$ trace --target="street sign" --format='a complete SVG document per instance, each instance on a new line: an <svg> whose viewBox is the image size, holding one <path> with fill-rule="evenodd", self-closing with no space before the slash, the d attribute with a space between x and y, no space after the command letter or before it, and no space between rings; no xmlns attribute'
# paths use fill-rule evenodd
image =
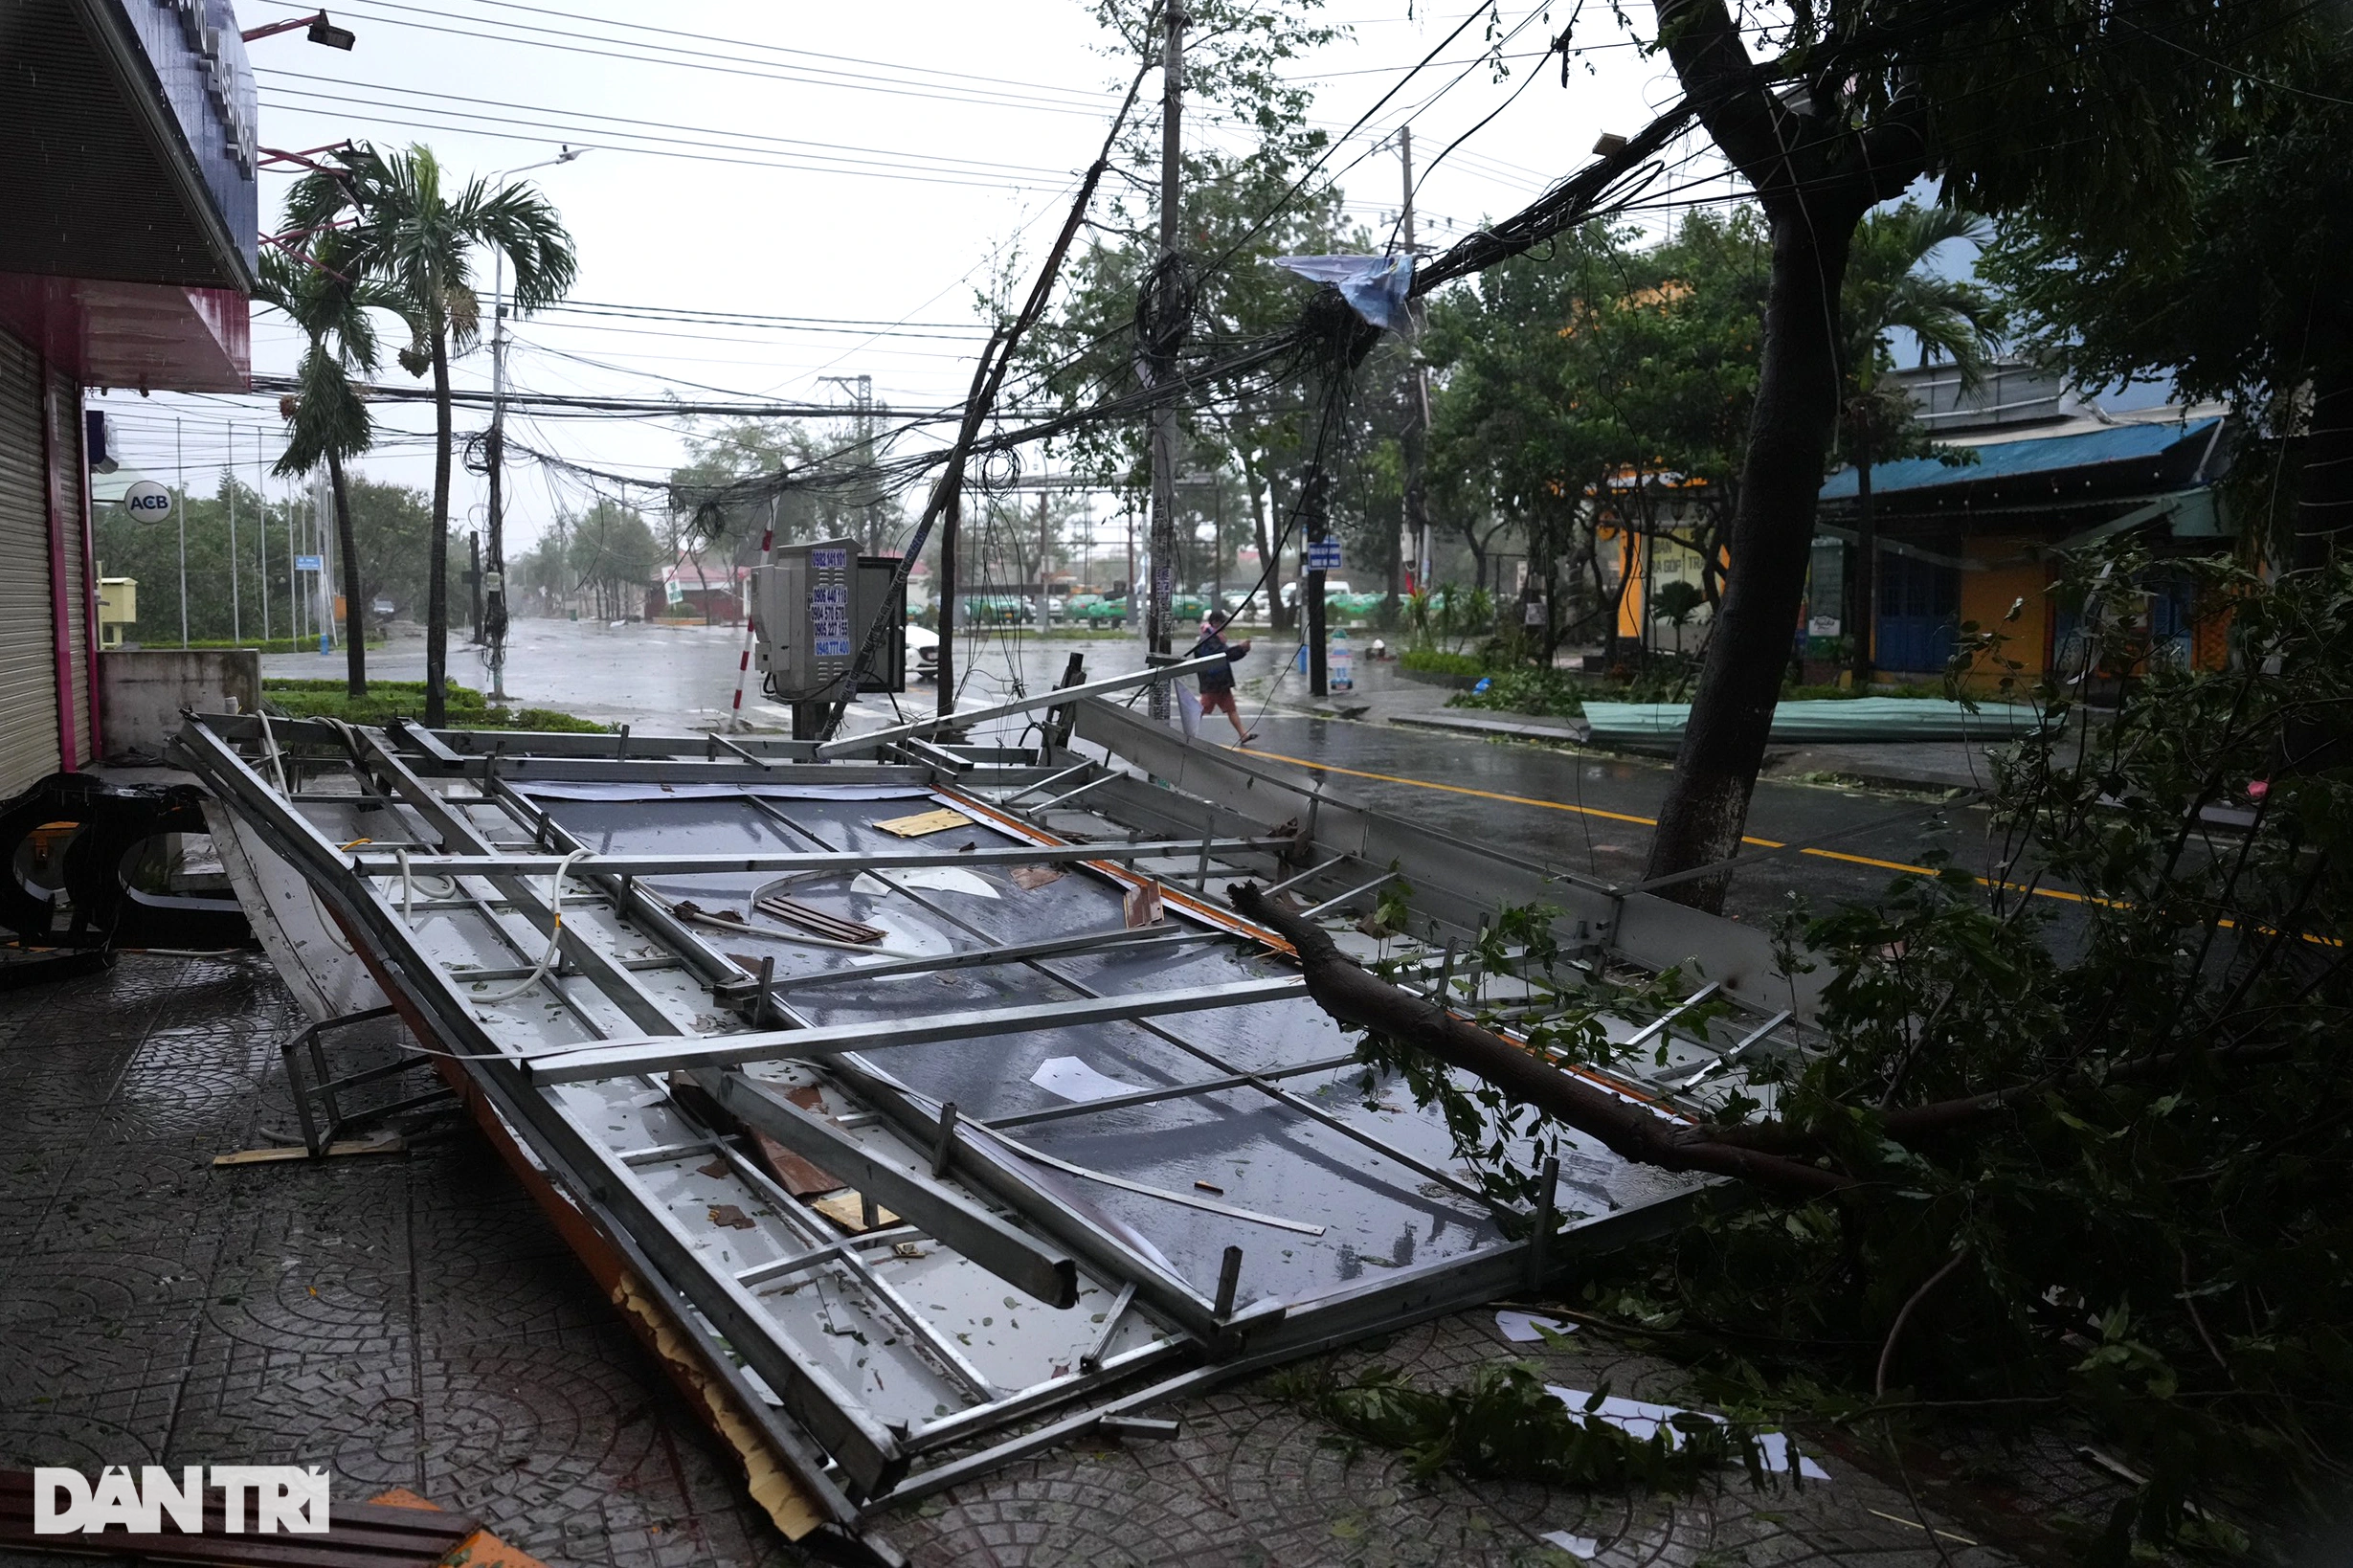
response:
<svg viewBox="0 0 2353 1568"><path fill-rule="evenodd" d="M298 555L295 559L295 570L299 571L309 571L316 572L323 571L323 558L318 555Z"/></svg>
<svg viewBox="0 0 2353 1568"><path fill-rule="evenodd" d="M171 492L164 486L151 481L142 480L127 486L122 498L122 504L128 515L137 521L158 522L169 519L173 510L173 498Z"/></svg>
<svg viewBox="0 0 2353 1568"><path fill-rule="evenodd" d="M1342 569L1342 552L1340 541L1335 540L1310 541L1307 550L1309 571L1333 571Z"/></svg>

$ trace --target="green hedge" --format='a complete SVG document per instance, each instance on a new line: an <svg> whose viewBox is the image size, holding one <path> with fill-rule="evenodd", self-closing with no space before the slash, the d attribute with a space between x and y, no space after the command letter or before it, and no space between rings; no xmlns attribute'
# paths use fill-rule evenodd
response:
<svg viewBox="0 0 2353 1568"><path fill-rule="evenodd" d="M422 682L370 682L366 697L351 698L342 679L270 679L263 682L263 702L274 715L294 718L331 717L355 725L381 727L396 717L422 718L426 686ZM610 727L552 709L534 707L516 709L491 705L481 691L453 683L445 686L446 728L513 729L595 733L607 731Z"/></svg>
<svg viewBox="0 0 2353 1568"><path fill-rule="evenodd" d="M1574 675L1558 669L1514 668L1493 673L1486 692L1467 691L1452 697L1446 706L1562 717L1578 717L1583 713L1580 685Z"/></svg>
<svg viewBox="0 0 2353 1568"><path fill-rule="evenodd" d="M1485 662L1476 656L1423 648L1410 648L1399 655L1399 663L1402 669L1419 673L1475 679L1488 673Z"/></svg>
<svg viewBox="0 0 2353 1568"><path fill-rule="evenodd" d="M264 654L316 653L318 644L316 635L302 638L278 638L269 639L249 638L239 639L194 639L186 645L191 649L252 649ZM386 646L386 638L371 636L364 645L367 649ZM142 647L162 648L176 648L178 643L143 643ZM329 657L341 658L344 650L340 639Z"/></svg>

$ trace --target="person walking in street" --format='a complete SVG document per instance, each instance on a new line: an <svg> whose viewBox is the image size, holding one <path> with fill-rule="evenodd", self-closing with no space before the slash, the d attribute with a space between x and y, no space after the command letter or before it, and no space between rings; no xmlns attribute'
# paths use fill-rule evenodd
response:
<svg viewBox="0 0 2353 1568"><path fill-rule="evenodd" d="M1246 730L1239 715L1236 695L1236 681L1231 665L1250 653L1252 643L1246 639L1229 647L1221 635L1229 617L1213 614L1202 621L1199 638L1190 657L1197 658L1215 653L1223 653L1226 662L1202 669L1199 675L1199 704L1202 713L1222 712L1228 717L1238 734L1237 746L1247 746L1258 738L1255 732Z"/></svg>

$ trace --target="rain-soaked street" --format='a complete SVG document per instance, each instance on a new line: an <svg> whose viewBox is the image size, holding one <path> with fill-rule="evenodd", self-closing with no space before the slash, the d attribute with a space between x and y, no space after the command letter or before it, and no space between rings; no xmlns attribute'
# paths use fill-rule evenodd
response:
<svg viewBox="0 0 2353 1568"><path fill-rule="evenodd" d="M1276 661L1275 638L1261 636L1258 649L1239 666L1243 711L1260 736L1250 750L1279 768L1321 773L1328 788L1464 840L1516 846L1530 861L1625 886L1640 882L1654 816L1670 778L1667 758L1513 742L1311 713L1303 677ZM1940 851L1973 873L1988 875L2001 857L1983 808L1963 803L1933 811L1933 794L1890 792L1845 783L1764 779L1754 796L1746 854L1832 839L1820 848L1759 858L1734 880L1727 909L1750 921L1780 917L1795 894L1816 908L1878 893L1891 879ZM505 679L511 700L653 731L709 728L727 720L742 644L737 628L518 620ZM988 633L958 637L960 702L968 707L1053 685L1075 652L1094 678L1140 668L1140 648L1132 637L1044 640ZM421 679L423 641L413 638L370 653L371 678ZM296 653L264 660L269 677L340 674L341 660ZM743 707L751 726L778 730L790 724L786 708L760 696L755 670ZM1414 690L1389 666L1361 664L1357 697ZM894 722L892 698L869 695L852 710L853 728ZM453 646L449 667L459 682L488 685L477 650ZM932 708L934 688L918 683L895 701L909 717ZM1229 739L1222 720L1211 718L1203 740ZM2065 915L2066 894L2044 894L2052 914ZM1427 706L1442 709L1445 693L1429 691Z"/></svg>

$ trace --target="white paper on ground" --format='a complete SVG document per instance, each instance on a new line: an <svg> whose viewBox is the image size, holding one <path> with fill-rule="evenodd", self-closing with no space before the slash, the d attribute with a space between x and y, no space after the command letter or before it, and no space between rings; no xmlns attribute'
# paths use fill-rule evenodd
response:
<svg viewBox="0 0 2353 1568"><path fill-rule="evenodd" d="M1034 1085L1068 1100L1082 1102L1097 1101L1138 1091L1143 1086L1126 1083L1099 1072L1081 1059L1067 1056L1050 1059L1041 1064L1028 1080Z"/></svg>
<svg viewBox="0 0 2353 1568"><path fill-rule="evenodd" d="M1573 1534L1565 1531L1553 1531L1538 1537L1546 1543L1582 1560L1592 1560L1601 1547L1597 1539Z"/></svg>
<svg viewBox="0 0 2353 1568"><path fill-rule="evenodd" d="M1537 1343L1543 1341L1545 1332L1562 1335L1577 1333L1577 1325L1550 1316L1505 1310L1496 1311L1497 1327L1507 1340L1515 1343Z"/></svg>
<svg viewBox="0 0 2353 1568"><path fill-rule="evenodd" d="M1647 1440L1664 1425L1670 1434L1670 1447L1680 1446L1681 1433L1667 1423L1675 1415L1692 1413L1723 1425L1726 1418L1612 1396L1602 1400L1594 1414L1639 1440ZM1765 1469L1783 1473L1789 1469L1789 1444L1785 1434L1774 1432L1758 1434L1759 1454ZM1561 1400L1581 1422L1591 1393L1547 1384L1547 1391ZM1831 1477L1812 1458L1800 1455L1800 1476L1808 1479L1827 1480Z"/></svg>
<svg viewBox="0 0 2353 1568"><path fill-rule="evenodd" d="M879 896L889 894L893 883L902 887L958 893L994 899L1002 898L997 888L975 873L958 867L923 867L890 872L888 884L870 873L859 872L850 883L850 891Z"/></svg>

